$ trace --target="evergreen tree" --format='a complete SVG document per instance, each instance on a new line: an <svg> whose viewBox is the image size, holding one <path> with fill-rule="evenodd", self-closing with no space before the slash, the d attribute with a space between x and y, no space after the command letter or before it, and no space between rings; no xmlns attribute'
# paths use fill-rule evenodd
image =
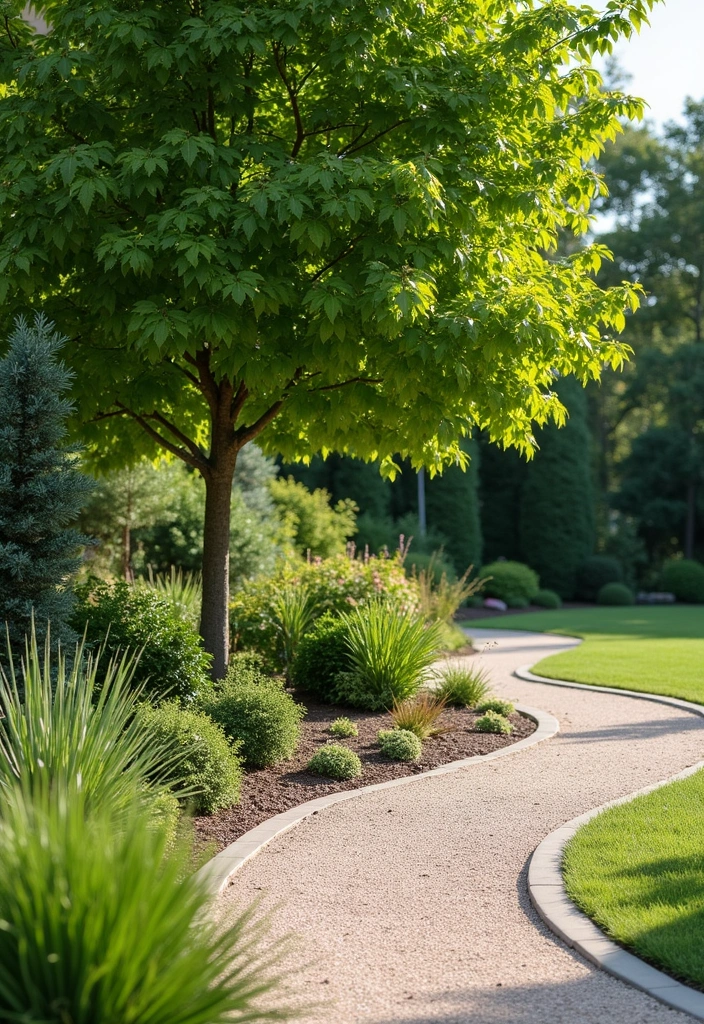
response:
<svg viewBox="0 0 704 1024"><path fill-rule="evenodd" d="M488 564L498 559L520 561L522 557L520 542L520 518L521 492L528 470L528 465L520 453L514 449L504 450L482 438L480 464L479 468L481 525L484 548L484 561Z"/></svg>
<svg viewBox="0 0 704 1024"><path fill-rule="evenodd" d="M520 521L520 536L523 560L538 572L542 586L556 591L564 600L574 598L578 569L594 549L594 509L586 396L579 382L572 378L564 378L556 389L570 416L562 429L552 426L540 431L537 438L539 449L527 472L521 498Z"/></svg>
<svg viewBox="0 0 704 1024"><path fill-rule="evenodd" d="M426 505L428 526L436 528L447 536L446 554L453 563L457 572L461 574L471 565L478 569L482 559L482 536L478 492L480 462L478 442L472 441L464 446L472 458L466 472L459 467L452 467L426 483Z"/></svg>
<svg viewBox="0 0 704 1024"><path fill-rule="evenodd" d="M72 605L71 579L80 565L79 550L85 538L72 526L88 496L92 483L76 469L77 447L65 443L66 421L73 408L66 396L73 374L56 358L63 341L46 318L38 314L31 328L23 318L17 319L6 356L0 361L0 623L6 623L16 651L29 630L33 613L40 638L45 634L49 620L53 639L67 642L73 635L66 624Z"/></svg>

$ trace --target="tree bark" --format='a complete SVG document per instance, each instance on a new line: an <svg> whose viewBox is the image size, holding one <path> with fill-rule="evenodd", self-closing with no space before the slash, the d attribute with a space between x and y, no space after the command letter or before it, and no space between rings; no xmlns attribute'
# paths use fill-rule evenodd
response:
<svg viewBox="0 0 704 1024"><path fill-rule="evenodd" d="M131 565L131 531L129 523L125 523L122 532L122 553L121 558L123 578L129 582L133 580L133 575Z"/></svg>
<svg viewBox="0 0 704 1024"><path fill-rule="evenodd" d="M233 478L236 460L232 458L205 477L206 492L202 571L202 601L200 631L205 649L213 658L211 673L214 679L223 679L226 673L229 656L229 558L230 520Z"/></svg>
<svg viewBox="0 0 704 1024"><path fill-rule="evenodd" d="M685 557L693 560L694 556L696 529L696 498L697 490L695 481L690 481L687 493L687 511L685 533Z"/></svg>

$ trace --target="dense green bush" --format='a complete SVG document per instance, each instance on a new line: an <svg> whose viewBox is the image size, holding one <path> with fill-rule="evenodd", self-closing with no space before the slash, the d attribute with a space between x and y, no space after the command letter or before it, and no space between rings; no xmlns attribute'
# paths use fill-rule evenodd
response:
<svg viewBox="0 0 704 1024"><path fill-rule="evenodd" d="M346 541L356 533L356 505L351 499L342 499L332 508L329 493L323 489L308 490L305 485L290 477L286 479L280 478L270 481L270 491L274 502L291 534L295 548L304 557L307 553L325 558L345 551Z"/></svg>
<svg viewBox="0 0 704 1024"><path fill-rule="evenodd" d="M450 667L439 678L439 685L436 691L449 705L460 707L475 707L486 698L490 688L488 674L486 670L482 668L466 667Z"/></svg>
<svg viewBox="0 0 704 1024"><path fill-rule="evenodd" d="M704 565L694 560L682 559L674 559L664 563L661 579L661 586L663 591L673 593L678 601L695 604L704 603Z"/></svg>
<svg viewBox="0 0 704 1024"><path fill-rule="evenodd" d="M341 781L348 780L360 776L362 772L362 765L358 756L350 749L338 744L328 744L316 752L309 761L307 767L309 771Z"/></svg>
<svg viewBox="0 0 704 1024"><path fill-rule="evenodd" d="M597 604L605 606L626 606L634 604L634 594L625 584L614 582L608 583L601 587L597 596Z"/></svg>
<svg viewBox="0 0 704 1024"><path fill-rule="evenodd" d="M508 607L514 609L521 609L529 607L530 601L526 598L522 596L511 596L507 601Z"/></svg>
<svg viewBox="0 0 704 1024"><path fill-rule="evenodd" d="M483 591L484 596L496 598L504 601L510 605L514 601L524 599L528 604L539 591L539 577L532 569L521 563L507 560L494 562L482 568L479 574L481 578L487 578Z"/></svg>
<svg viewBox="0 0 704 1024"><path fill-rule="evenodd" d="M498 698L491 698L481 702L476 706L476 710L481 713L491 712L506 717L515 712L515 707L512 702Z"/></svg>
<svg viewBox="0 0 704 1024"><path fill-rule="evenodd" d="M168 701L157 707L145 705L139 710L137 718L140 726L150 733L158 745L170 745L173 749L182 751L184 756L173 766L169 775L173 788L187 800L192 800L198 813L211 813L220 808L231 806L239 802L242 773L236 745L232 744L221 727L205 713L183 708L174 701Z"/></svg>
<svg viewBox="0 0 704 1024"><path fill-rule="evenodd" d="M422 753L422 741L416 734L409 730L397 728L392 730L383 730L378 733L378 740L382 753L390 759L402 761L413 761L418 760Z"/></svg>
<svg viewBox="0 0 704 1024"><path fill-rule="evenodd" d="M339 738L349 738L358 735L359 729L348 717L340 717L331 723L328 732Z"/></svg>
<svg viewBox="0 0 704 1024"><path fill-rule="evenodd" d="M108 656L127 650L139 655L133 682L145 686L147 692L161 698L166 696L188 703L209 687L208 671L210 659L203 649L199 635L173 610L169 603L151 587L133 587L123 581L112 584L93 578L77 590L78 599L71 622L79 634L85 631L87 643L96 649L104 647ZM103 655L101 671L106 671L109 658Z"/></svg>
<svg viewBox="0 0 704 1024"><path fill-rule="evenodd" d="M513 726L505 716L489 709L483 716L476 720L475 725L476 730L482 732L501 734L511 734Z"/></svg>
<svg viewBox="0 0 704 1024"><path fill-rule="evenodd" d="M541 588L532 599L532 604L541 607L549 609L558 609L562 606L562 601L560 597L555 591L545 588Z"/></svg>
<svg viewBox="0 0 704 1024"><path fill-rule="evenodd" d="M300 722L305 712L282 687L262 676L258 679L224 686L205 704L205 710L231 740L238 741L238 753L248 769L268 767L292 756L300 739Z"/></svg>
<svg viewBox="0 0 704 1024"><path fill-rule="evenodd" d="M380 600L374 600L343 617L347 626L351 665L351 671L338 675L338 691L342 699L352 705L372 710L382 710L417 693L423 680L423 675L439 653L441 642L439 623L425 624L421 618L409 611L402 611Z"/></svg>
<svg viewBox="0 0 704 1024"><path fill-rule="evenodd" d="M325 701L334 702L337 697L337 679L340 673L348 672L351 667L351 656L347 638L347 623L342 619L327 612L318 619L311 631L303 637L298 647L292 670L292 680L295 686L315 694Z"/></svg>
<svg viewBox="0 0 704 1024"><path fill-rule="evenodd" d="M596 601L601 588L609 583L624 583L624 576L622 566L616 558L605 555L592 555L581 566L578 574L577 597L582 600L591 602Z"/></svg>

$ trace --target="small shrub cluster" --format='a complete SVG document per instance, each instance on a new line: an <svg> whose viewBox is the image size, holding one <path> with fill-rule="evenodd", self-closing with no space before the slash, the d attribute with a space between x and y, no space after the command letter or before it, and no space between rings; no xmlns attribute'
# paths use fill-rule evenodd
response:
<svg viewBox="0 0 704 1024"><path fill-rule="evenodd" d="M358 755L348 748L337 744L328 744L319 749L309 761L307 766L309 771L340 781L345 781L360 776L362 772L362 765Z"/></svg>
<svg viewBox="0 0 704 1024"><path fill-rule="evenodd" d="M246 768L253 769L268 767L292 756L300 740L300 723L306 711L277 682L260 675L252 675L248 680L226 682L203 706L212 720L222 728L226 736L237 744L238 752Z"/></svg>
<svg viewBox="0 0 704 1024"><path fill-rule="evenodd" d="M635 600L633 592L623 583L614 582L605 584L599 591L597 597L597 604L604 606L626 606L633 605Z"/></svg>
<svg viewBox="0 0 704 1024"><path fill-rule="evenodd" d="M488 674L484 668L472 668L454 667L446 670L441 676L436 692L448 704L452 706L473 708L486 698L490 688Z"/></svg>
<svg viewBox="0 0 704 1024"><path fill-rule="evenodd" d="M325 701L335 702L337 696L337 678L342 673L349 672L351 667L351 656L347 638L347 625L344 620L328 612L319 618L310 632L302 638L292 669L292 680L295 686L315 694Z"/></svg>
<svg viewBox="0 0 704 1024"><path fill-rule="evenodd" d="M494 562L482 568L479 575L484 579L483 594L487 597L497 598L504 601L510 607L525 607L531 602L539 590L539 576L525 564L507 560Z"/></svg>
<svg viewBox="0 0 704 1024"><path fill-rule="evenodd" d="M482 713L491 712L506 717L515 712L515 707L512 702L498 698L490 698L478 704L476 708L477 712Z"/></svg>
<svg viewBox="0 0 704 1024"><path fill-rule="evenodd" d="M445 698L438 694L423 691L414 698L394 703L391 714L395 729L412 733L422 741L430 737L441 734L444 730L439 723L447 702Z"/></svg>
<svg viewBox="0 0 704 1024"><path fill-rule="evenodd" d="M513 728L508 719L501 714L490 709L475 722L475 729L480 732L484 732L502 734L510 734Z"/></svg>
<svg viewBox="0 0 704 1024"><path fill-rule="evenodd" d="M329 733L339 738L348 738L358 736L359 731L357 726L347 717L340 717L332 722L328 730Z"/></svg>
<svg viewBox="0 0 704 1024"><path fill-rule="evenodd" d="M593 555L583 563L578 574L577 589L577 596L582 600L590 602L597 601L599 593L604 586L611 583L624 583L623 569L620 562L616 558L606 555Z"/></svg>
<svg viewBox="0 0 704 1024"><path fill-rule="evenodd" d="M413 732L406 729L396 728L392 730L383 730L378 733L378 740L382 753L390 759L402 761L416 761L422 754L422 743L419 737Z"/></svg>
<svg viewBox="0 0 704 1024"><path fill-rule="evenodd" d="M699 562L688 559L672 559L664 563L661 578L661 590L674 594L677 600L685 603L698 604L704 603L704 566Z"/></svg>
<svg viewBox="0 0 704 1024"><path fill-rule="evenodd" d="M534 605L548 609L559 609L562 605L562 601L559 595L553 590L540 588L531 601Z"/></svg>

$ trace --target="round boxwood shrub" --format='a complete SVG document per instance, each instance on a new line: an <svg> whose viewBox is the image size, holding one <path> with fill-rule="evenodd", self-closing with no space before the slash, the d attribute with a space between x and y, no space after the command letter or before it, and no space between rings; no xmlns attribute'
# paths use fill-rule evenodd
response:
<svg viewBox="0 0 704 1024"><path fill-rule="evenodd" d="M412 732L405 729L395 729L393 730L383 730L378 733L378 740L382 753L390 759L402 761L417 761L422 752L422 741Z"/></svg>
<svg viewBox="0 0 704 1024"><path fill-rule="evenodd" d="M513 727L506 717L489 709L484 715L475 722L475 730L482 732L501 734L511 734Z"/></svg>
<svg viewBox="0 0 704 1024"><path fill-rule="evenodd" d="M562 605L562 601L559 595L553 590L541 588L534 597L532 602L534 605L548 609L559 609Z"/></svg>
<svg viewBox="0 0 704 1024"><path fill-rule="evenodd" d="M204 651L199 634L174 612L172 605L153 588L144 586L132 586L123 580L112 584L93 578L77 590L77 601L71 621L72 626L80 635L85 631L87 643L95 649L105 647L106 654L101 659L99 670L104 676L111 655L127 650L140 656L133 675L135 684L143 684L146 692L158 698L174 698L184 703L190 703L210 687L208 672L211 658Z"/></svg>
<svg viewBox="0 0 704 1024"><path fill-rule="evenodd" d="M480 572L480 578L491 577L485 584L482 592L484 596L497 598L512 606L512 602L524 600L526 604L530 603L539 590L539 576L525 564L508 560L494 562L482 568Z"/></svg>
<svg viewBox="0 0 704 1024"><path fill-rule="evenodd" d="M292 682L296 687L315 694L325 701L333 702L337 699L336 682L339 675L350 670L351 664L350 650L347 641L347 625L342 619L330 613L326 613L317 620L312 630L304 636L298 646L292 669Z"/></svg>
<svg viewBox="0 0 704 1024"><path fill-rule="evenodd" d="M628 586L622 583L613 582L605 584L599 591L597 597L597 604L605 606L628 606L634 604L634 595Z"/></svg>
<svg viewBox="0 0 704 1024"><path fill-rule="evenodd" d="M308 770L314 773L342 781L351 779L360 776L362 772L362 765L358 756L350 749L341 745L333 744L328 744L316 752L307 765Z"/></svg>
<svg viewBox="0 0 704 1024"><path fill-rule="evenodd" d="M477 712L484 713L491 711L492 713L501 715L505 717L515 712L515 707L512 702L498 698L490 698L477 705L476 708Z"/></svg>
<svg viewBox="0 0 704 1024"><path fill-rule="evenodd" d="M577 596L582 600L590 602L596 601L601 590L607 583L624 583L623 569L620 562L616 558L605 555L592 555L582 564L578 575Z"/></svg>
<svg viewBox="0 0 704 1024"><path fill-rule="evenodd" d="M696 604L704 603L704 565L696 561L687 559L675 559L664 562L661 579L661 587L663 591L673 593L678 601Z"/></svg>
<svg viewBox="0 0 704 1024"><path fill-rule="evenodd" d="M204 704L205 709L212 719L221 727L229 738L239 743L238 751L246 768L251 769L268 767L291 757L295 751L300 739L300 722L306 711L279 684L262 676L257 679L225 686Z"/></svg>
<svg viewBox="0 0 704 1024"><path fill-rule="evenodd" d="M242 773L236 745L229 740L222 729L203 712L183 708L176 701L167 701L159 706L143 705L138 713L148 731L158 743L171 747L177 759L170 772L170 778L174 791L181 794L188 801L192 800L198 813L212 813L218 809L231 806L239 802Z"/></svg>

